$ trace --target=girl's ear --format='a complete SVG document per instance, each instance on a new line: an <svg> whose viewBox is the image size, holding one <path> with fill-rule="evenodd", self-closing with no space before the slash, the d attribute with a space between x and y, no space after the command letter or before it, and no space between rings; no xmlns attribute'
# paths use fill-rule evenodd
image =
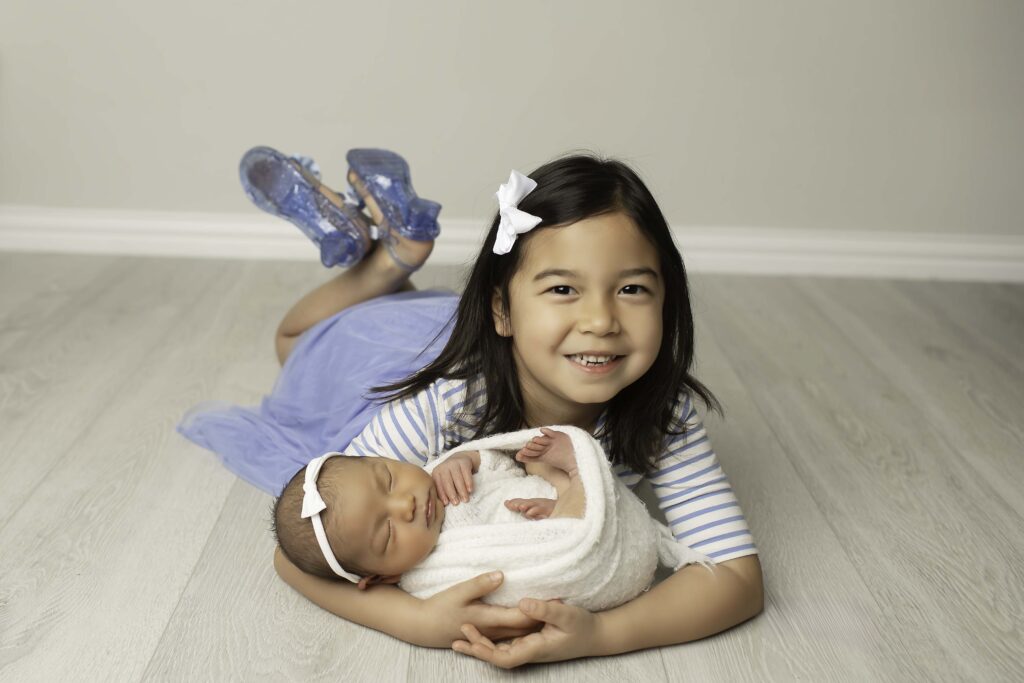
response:
<svg viewBox="0 0 1024 683"><path fill-rule="evenodd" d="M502 297L499 289L495 288L492 298L492 315L494 322L496 332L499 336L506 337L511 337L511 331L508 317L504 310Z"/></svg>

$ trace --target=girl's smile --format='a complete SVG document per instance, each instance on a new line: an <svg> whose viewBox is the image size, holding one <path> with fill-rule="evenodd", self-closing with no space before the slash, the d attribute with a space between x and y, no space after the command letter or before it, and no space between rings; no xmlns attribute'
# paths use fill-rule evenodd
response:
<svg viewBox="0 0 1024 683"><path fill-rule="evenodd" d="M524 246L523 261L509 284L509 321L495 311L495 325L499 335L512 337L513 351L529 424L573 424L589 429L608 401L639 378L652 366L661 346L664 293L657 252L628 215L618 212L594 217L566 226L538 230Z"/></svg>
<svg viewBox="0 0 1024 683"><path fill-rule="evenodd" d="M605 374L620 366L623 358L621 355L605 355L594 353L588 353L584 354L575 354L566 357L574 366L580 370L589 374Z"/></svg>

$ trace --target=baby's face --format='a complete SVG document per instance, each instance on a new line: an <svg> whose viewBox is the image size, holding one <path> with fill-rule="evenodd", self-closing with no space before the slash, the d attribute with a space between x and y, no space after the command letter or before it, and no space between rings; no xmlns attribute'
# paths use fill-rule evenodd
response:
<svg viewBox="0 0 1024 683"><path fill-rule="evenodd" d="M418 466L382 457L351 458L337 480L336 501L326 527L331 544L341 558L348 558L372 573L382 576L397 576L415 567L429 554L436 544L444 517L444 507L439 499L431 476Z"/></svg>

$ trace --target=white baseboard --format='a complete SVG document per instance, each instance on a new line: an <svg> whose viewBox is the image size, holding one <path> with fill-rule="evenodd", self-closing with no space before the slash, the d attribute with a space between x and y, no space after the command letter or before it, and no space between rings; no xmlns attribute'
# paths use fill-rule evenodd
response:
<svg viewBox="0 0 1024 683"><path fill-rule="evenodd" d="M746 274L810 275L882 278L1024 282L1024 237L1004 235L972 235L879 231L824 231L766 228L730 228L687 226L672 229L689 271ZM286 222L261 214L193 213L54 208L0 205L0 251L19 251L315 261L318 255L308 240ZM475 257L486 226L483 220L443 219L441 236L429 261L436 265L465 265Z"/></svg>

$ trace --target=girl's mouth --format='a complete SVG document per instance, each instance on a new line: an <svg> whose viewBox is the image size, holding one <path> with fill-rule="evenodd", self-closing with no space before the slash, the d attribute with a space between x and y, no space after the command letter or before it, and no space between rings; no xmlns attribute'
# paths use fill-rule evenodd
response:
<svg viewBox="0 0 1024 683"><path fill-rule="evenodd" d="M619 365L624 357L620 355L606 355L574 354L565 356L573 366L580 370L589 374L603 374L609 372Z"/></svg>

